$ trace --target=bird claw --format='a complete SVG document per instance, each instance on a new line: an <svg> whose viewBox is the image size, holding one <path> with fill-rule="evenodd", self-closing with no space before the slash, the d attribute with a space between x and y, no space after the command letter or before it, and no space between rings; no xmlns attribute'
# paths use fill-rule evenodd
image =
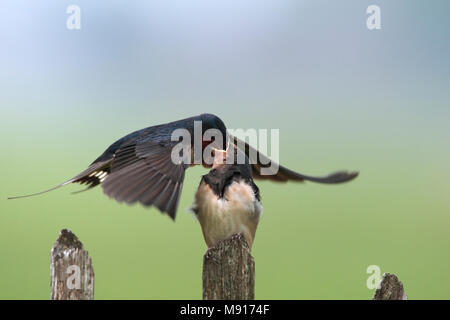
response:
<svg viewBox="0 0 450 320"><path fill-rule="evenodd" d="M210 259L212 257L213 253L216 249L215 247L212 247L208 248L208 249L205 254L205 258L208 259Z"/></svg>
<svg viewBox="0 0 450 320"><path fill-rule="evenodd" d="M235 235L234 233L231 237L232 240L240 240L242 236L241 234L237 233Z"/></svg>

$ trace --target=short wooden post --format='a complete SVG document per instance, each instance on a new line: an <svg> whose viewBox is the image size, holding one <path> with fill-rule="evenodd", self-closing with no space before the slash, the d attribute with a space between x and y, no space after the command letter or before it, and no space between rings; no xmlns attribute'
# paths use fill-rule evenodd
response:
<svg viewBox="0 0 450 320"><path fill-rule="evenodd" d="M376 290L374 295L373 300L407 300L408 298L406 294L402 283L395 274L384 273L382 278Z"/></svg>
<svg viewBox="0 0 450 320"><path fill-rule="evenodd" d="M60 234L51 251L51 300L90 300L94 298L94 273L91 259L78 238L69 230L63 229Z"/></svg>
<svg viewBox="0 0 450 320"><path fill-rule="evenodd" d="M214 247L209 249L204 256L203 263L203 299L207 300L214 299L230 300L241 299L254 299L255 273L255 265L254 260L250 253L250 249L248 244L243 236L239 234L220 242Z"/></svg>

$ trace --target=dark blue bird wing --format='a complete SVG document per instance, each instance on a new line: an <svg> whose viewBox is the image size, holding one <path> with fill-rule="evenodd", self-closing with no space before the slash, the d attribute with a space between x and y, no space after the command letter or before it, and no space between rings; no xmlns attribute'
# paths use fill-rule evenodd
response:
<svg viewBox="0 0 450 320"><path fill-rule="evenodd" d="M140 141L131 141L119 148L116 152L110 167L111 172L102 184L104 193L120 202L124 202L130 204L138 202L145 206L154 206L174 219L182 189L185 171L188 165L184 164L176 164L172 162L171 155L173 143L166 142Z"/></svg>
<svg viewBox="0 0 450 320"><path fill-rule="evenodd" d="M175 218L184 178L184 174L188 165L173 163L171 157L172 147L179 142L171 141L172 132L176 129L181 128L190 130L193 124L194 117L165 124L149 127L132 133L120 139L111 145L100 157L96 159L86 171L74 178L73 182L88 184L88 189L101 184L105 194L118 201L130 204L138 202L145 206L154 206L166 213L173 219ZM103 177L101 172L108 172Z"/></svg>
<svg viewBox="0 0 450 320"><path fill-rule="evenodd" d="M150 127L131 133L118 140L111 145L85 170L76 176L53 188L38 193L22 196L8 198L12 199L33 196L54 190L71 183L79 183L87 186L86 190L101 184L106 194L118 201L129 203L139 202L146 206L154 206L166 213L174 220L183 184L185 169L189 166L182 163L178 164L173 163L171 157L172 147L179 142L171 141L172 132L176 129L181 128L192 130L193 122L198 117L193 117L173 122Z"/></svg>

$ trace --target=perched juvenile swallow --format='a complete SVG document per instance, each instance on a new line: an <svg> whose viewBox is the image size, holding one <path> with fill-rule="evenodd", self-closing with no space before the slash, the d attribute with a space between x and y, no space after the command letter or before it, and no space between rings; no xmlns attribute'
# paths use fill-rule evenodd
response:
<svg viewBox="0 0 450 320"><path fill-rule="evenodd" d="M211 144L210 140L204 140L204 133L209 129L216 129L224 138L221 143L214 141L214 148L225 151L230 143L237 148L241 148L249 159L254 179L268 179L282 182L307 180L322 183L339 183L351 180L357 176L357 172L350 173L345 171L337 172L324 177L311 177L292 171L278 164L278 171L272 175L263 175L261 169L269 167L272 163L267 157L232 135L228 135L226 127L222 120L213 114L203 114L198 116L188 118L160 125L153 126L130 133L112 144L85 170L76 176L53 188L38 193L22 196L8 198L11 199L31 196L44 193L72 183L84 184L89 189L101 184L104 193L115 200L129 204L138 202L145 206L155 206L162 212L166 213L174 220L183 184L185 171L192 163L182 162L174 163L171 158L172 150L179 142L171 140L173 132L178 129L186 129L191 135L190 147L194 148L198 144L195 140L195 121L201 122L201 136L200 147L202 151ZM207 167L211 164L201 162Z"/></svg>
<svg viewBox="0 0 450 320"><path fill-rule="evenodd" d="M227 163L225 152L217 151L215 154L213 167L208 174L203 176L195 196L194 204L192 210L196 215L200 223L205 241L209 248L214 247L217 242L230 238L233 234L242 234L251 248L259 220L263 210L260 197L259 190L252 178L252 169L247 160L244 164ZM240 152L235 149L234 152Z"/></svg>

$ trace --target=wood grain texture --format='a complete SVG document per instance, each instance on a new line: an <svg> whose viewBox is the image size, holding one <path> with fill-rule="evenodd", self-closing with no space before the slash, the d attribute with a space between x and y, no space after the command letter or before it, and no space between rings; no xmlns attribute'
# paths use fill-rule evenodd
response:
<svg viewBox="0 0 450 320"><path fill-rule="evenodd" d="M234 299L250 300L254 299L255 273L255 262L251 255L249 246L242 234L237 234L228 239L221 241L215 246L209 249L204 256L203 261L203 300L219 299L224 300L236 300Z"/></svg>
<svg viewBox="0 0 450 320"><path fill-rule="evenodd" d="M384 273L382 278L376 290L374 295L373 300L407 300L408 298L406 294L402 283L395 274Z"/></svg>
<svg viewBox="0 0 450 320"><path fill-rule="evenodd" d="M78 238L69 230L63 229L60 234L51 251L51 300L92 300L94 297L94 273L91 259Z"/></svg>

